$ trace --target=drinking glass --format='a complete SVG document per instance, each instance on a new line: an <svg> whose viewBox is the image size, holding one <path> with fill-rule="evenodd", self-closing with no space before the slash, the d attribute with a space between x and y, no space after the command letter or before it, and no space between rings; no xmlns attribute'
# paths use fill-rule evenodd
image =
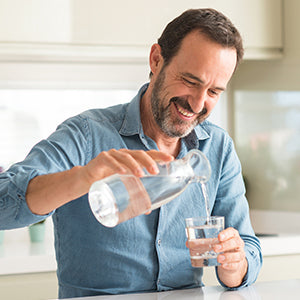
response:
<svg viewBox="0 0 300 300"><path fill-rule="evenodd" d="M217 261L217 256L221 253L217 253L212 249L213 245L219 243L218 236L221 231L224 230L224 217L220 216L212 216L206 217L202 217L190 218L185 219L186 229L186 233L189 243L192 241L196 241L197 245L194 251L190 249L190 253L191 263L193 267L198 267L215 266L220 264Z"/></svg>

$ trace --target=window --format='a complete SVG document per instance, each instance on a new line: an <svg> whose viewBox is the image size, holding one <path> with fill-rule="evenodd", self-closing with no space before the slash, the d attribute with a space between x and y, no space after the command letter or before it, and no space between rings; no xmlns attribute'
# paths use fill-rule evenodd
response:
<svg viewBox="0 0 300 300"><path fill-rule="evenodd" d="M30 150L33 145L53 132L60 123L66 119L83 111L92 108L101 108L130 101L136 94L138 90L124 89L77 90L67 90L63 89L59 90L33 89L0 89L0 118L1 122L0 133L0 166L6 168L13 163L23 159Z"/></svg>
<svg viewBox="0 0 300 300"><path fill-rule="evenodd" d="M241 160L247 191L247 197L249 202L250 208L255 209L282 211L300 211L300 204L299 200L300 188L300 92L286 91L271 92L241 91L237 91L234 95L234 112L235 118L234 123L235 141L238 154Z"/></svg>

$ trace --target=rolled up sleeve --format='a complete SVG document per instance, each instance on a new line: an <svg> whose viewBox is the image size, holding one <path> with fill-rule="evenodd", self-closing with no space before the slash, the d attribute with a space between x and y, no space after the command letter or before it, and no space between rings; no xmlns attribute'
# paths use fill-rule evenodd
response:
<svg viewBox="0 0 300 300"><path fill-rule="evenodd" d="M53 214L53 211L46 215L37 215L31 212L26 201L26 193L29 182L36 176L59 172L67 170L77 165L82 165L86 163L86 158L91 159L88 155L86 138L88 127L85 119L78 116L64 122L48 139L42 141L35 145L24 160L11 166L6 172L0 174L0 230L12 229L26 226L40 221Z"/></svg>
<svg viewBox="0 0 300 300"><path fill-rule="evenodd" d="M26 192L29 181L36 176L36 171L32 170L25 171L21 166L14 166L10 171L0 174L0 229L5 230L23 227L40 221L53 214L53 212L43 216L32 213L27 204L26 199Z"/></svg>

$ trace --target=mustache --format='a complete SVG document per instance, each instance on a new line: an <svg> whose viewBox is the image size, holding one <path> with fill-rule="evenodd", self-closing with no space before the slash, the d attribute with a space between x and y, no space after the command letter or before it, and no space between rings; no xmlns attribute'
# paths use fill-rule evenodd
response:
<svg viewBox="0 0 300 300"><path fill-rule="evenodd" d="M184 109L191 113L198 115L198 117L200 117L207 114L207 109L205 107L198 113L194 112L190 105L189 104L184 98L180 97L173 97L170 99L170 103L174 102L175 103L182 107Z"/></svg>

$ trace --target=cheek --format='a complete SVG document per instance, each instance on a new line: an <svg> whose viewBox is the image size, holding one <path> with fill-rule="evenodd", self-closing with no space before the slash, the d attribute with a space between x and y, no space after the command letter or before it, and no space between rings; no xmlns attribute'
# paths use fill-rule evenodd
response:
<svg viewBox="0 0 300 300"><path fill-rule="evenodd" d="M181 91L171 88L165 87L165 88L161 90L161 98L162 102L163 102L168 105L170 102L172 98L181 96L183 94L179 92Z"/></svg>
<svg viewBox="0 0 300 300"><path fill-rule="evenodd" d="M207 109L208 113L209 113L214 109L218 102L219 98L217 99L212 99L206 102L205 108Z"/></svg>
<svg viewBox="0 0 300 300"><path fill-rule="evenodd" d="M169 100L175 97L178 98L180 98L190 103L191 99L194 99L194 91L184 85L177 85L169 94Z"/></svg>
<svg viewBox="0 0 300 300"><path fill-rule="evenodd" d="M174 80L168 81L166 79L164 86L165 91L169 91L168 92L170 95L178 97L179 96L188 95L192 93L192 92L189 87L186 86L182 81L177 79L172 79Z"/></svg>

